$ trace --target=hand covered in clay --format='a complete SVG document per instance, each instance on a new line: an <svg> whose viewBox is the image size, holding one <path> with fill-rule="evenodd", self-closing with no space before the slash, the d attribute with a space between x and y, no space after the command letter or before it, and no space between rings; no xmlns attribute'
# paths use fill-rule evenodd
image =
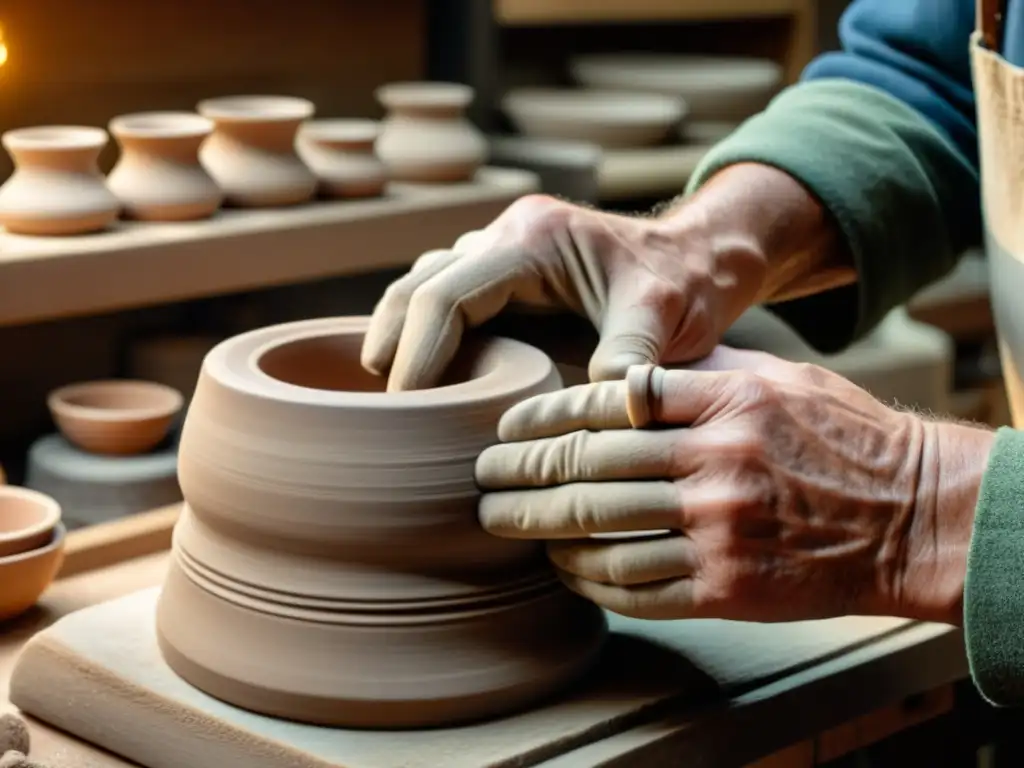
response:
<svg viewBox="0 0 1024 768"><path fill-rule="evenodd" d="M457 351L464 333L512 306L573 312L590 319L600 334L600 342L589 364L591 381L621 378L631 364L688 361L709 354L726 328L754 301L765 271L763 260L751 238L704 231L697 215L691 223L625 216L592 210L536 194L518 200L485 229L462 236L450 250L431 251L420 258L409 273L390 286L375 309L362 351L362 364L373 373L389 375L388 390L422 389L437 384Z"/></svg>
<svg viewBox="0 0 1024 768"><path fill-rule="evenodd" d="M766 354L719 348L695 369L668 371L648 365L631 368L625 381L594 383L532 398L510 409L499 424L500 443L481 454L477 464L477 481L485 491L479 509L483 526L498 537L548 539L549 555L564 582L576 592L619 614L650 619L705 617L758 621L804 620L851 614L899 615L947 621L958 616L974 503L992 435L985 429L929 422L914 414L892 410L840 376L811 365L789 363ZM973 455L973 469L941 470L940 456Z"/></svg>

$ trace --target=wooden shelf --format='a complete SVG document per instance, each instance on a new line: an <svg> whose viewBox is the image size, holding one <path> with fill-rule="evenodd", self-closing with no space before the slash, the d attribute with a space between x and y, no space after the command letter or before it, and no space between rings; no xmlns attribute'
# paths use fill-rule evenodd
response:
<svg viewBox="0 0 1024 768"><path fill-rule="evenodd" d="M108 232L68 238L31 237L0 233L0 327L180 301L409 265L425 250L450 246L463 232L485 225L515 199L538 188L537 176L523 170L484 168L473 183L453 185L393 185L386 198L356 201L318 202L290 209L225 210L207 221L170 224L121 222Z"/></svg>
<svg viewBox="0 0 1024 768"><path fill-rule="evenodd" d="M726 20L736 18L746 18L784 16L801 11L804 4L801 0L602 0L598 3L593 0L494 0L494 15L500 25L513 26L601 23L605 22Z"/></svg>

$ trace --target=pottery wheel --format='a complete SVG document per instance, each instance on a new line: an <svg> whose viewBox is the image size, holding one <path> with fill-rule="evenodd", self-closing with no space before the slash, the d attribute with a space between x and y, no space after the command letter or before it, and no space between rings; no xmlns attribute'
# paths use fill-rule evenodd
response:
<svg viewBox="0 0 1024 768"><path fill-rule="evenodd" d="M382 732L324 728L274 719L230 706L189 686L171 671L158 650L154 622L157 590L147 590L66 616L28 642L14 670L10 687L10 702L29 714L79 738L152 768L505 768L536 764L635 726L671 702L688 705L755 687L911 624L897 619L852 617L827 621L764 625L704 620L648 622L608 616L612 634L602 657L583 684L520 715L456 728Z"/></svg>
<svg viewBox="0 0 1024 768"><path fill-rule="evenodd" d="M94 524L179 502L182 497L177 478L177 452L175 444L161 448L154 452L136 456L103 456L83 452L72 445L58 433L39 438L29 449L26 486L49 495L61 504L65 521L69 528Z"/></svg>

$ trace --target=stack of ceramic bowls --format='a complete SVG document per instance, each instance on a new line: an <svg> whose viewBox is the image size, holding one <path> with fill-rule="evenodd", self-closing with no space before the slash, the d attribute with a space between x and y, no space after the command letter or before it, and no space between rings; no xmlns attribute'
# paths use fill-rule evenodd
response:
<svg viewBox="0 0 1024 768"><path fill-rule="evenodd" d="M0 622L24 613L33 606L55 577L63 561L65 534L60 505L51 497L28 489L4 485L0 490Z"/></svg>
<svg viewBox="0 0 1024 768"><path fill-rule="evenodd" d="M662 144L675 135L687 113L687 103L680 96L619 90L536 88L522 88L510 91L502 100L502 108L520 133L531 138L587 142L605 149L636 148Z"/></svg>
<svg viewBox="0 0 1024 768"><path fill-rule="evenodd" d="M569 68L574 81L586 88L627 91L637 96L641 94L658 94L680 98L688 105L688 117L682 137L699 143L717 141L746 119L764 109L783 84L784 72L781 66L772 60L741 57L654 54L648 53L615 53L577 56L570 61Z"/></svg>
<svg viewBox="0 0 1024 768"><path fill-rule="evenodd" d="M763 109L782 83L783 69L775 62L764 59L629 53L578 56L570 61L569 71L579 88L521 88L507 92L500 106L520 133L537 139L584 141L606 149L635 149L662 144L680 137L698 143L712 143L730 132L741 121Z"/></svg>
<svg viewBox="0 0 1024 768"><path fill-rule="evenodd" d="M65 509L68 525L74 526L92 524L180 501L181 496L176 477L176 448L168 436L184 403L183 395L175 388L154 382L138 380L104 380L72 384L52 392L48 399L49 409L60 434L44 436L29 451L27 486L55 497Z"/></svg>

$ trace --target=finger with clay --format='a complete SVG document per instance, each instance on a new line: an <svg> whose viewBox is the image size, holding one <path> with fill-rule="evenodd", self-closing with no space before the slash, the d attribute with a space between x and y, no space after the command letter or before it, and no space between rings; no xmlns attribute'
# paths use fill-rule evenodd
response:
<svg viewBox="0 0 1024 768"><path fill-rule="evenodd" d="M500 443L482 452L476 466L482 524L492 535L547 540L550 558L567 586L616 613L647 619L704 617L759 621L788 621L870 613L949 621L959 606L970 526L937 519L943 474L930 465L944 440L975 440L983 473L987 430L929 422L918 415L888 408L855 385L826 370L755 353L721 350L714 365L700 370L669 370L648 364L631 368L624 381L598 382L532 398L508 410L498 426ZM973 503L967 499L945 507L944 515Z"/></svg>

